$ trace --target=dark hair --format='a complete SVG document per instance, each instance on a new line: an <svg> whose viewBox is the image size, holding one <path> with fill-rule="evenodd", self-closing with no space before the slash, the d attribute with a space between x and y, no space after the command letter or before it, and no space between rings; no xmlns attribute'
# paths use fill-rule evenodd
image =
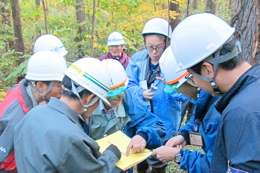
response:
<svg viewBox="0 0 260 173"><path fill-rule="evenodd" d="M241 53L240 52L237 56L225 62L219 64L219 67L225 70L232 70L245 61L242 57ZM223 55L224 55L232 51L237 45L237 40L238 39L234 38L225 44L223 46L220 50L220 56ZM200 74L200 72L202 64L205 61L202 61L197 64L191 67L191 69L195 71L196 73ZM214 53L211 55L214 56Z"/></svg>
<svg viewBox="0 0 260 173"><path fill-rule="evenodd" d="M161 34L152 33L150 34L145 34L143 35L144 39L144 43L146 43L146 36L149 35L155 35L159 37L164 39L165 45L169 44L167 42L167 37L166 36Z"/></svg>
<svg viewBox="0 0 260 173"><path fill-rule="evenodd" d="M65 88L62 95L66 97L70 98L74 100L79 100L79 99L72 91L71 93L72 87L71 79L67 76L65 75L62 81L62 83L63 87L68 89L67 91ZM89 91L90 90L85 89L83 90L80 92L79 91L79 95L81 98L87 95L89 95L93 93ZM78 85L74 82L75 87L76 87L80 86Z"/></svg>

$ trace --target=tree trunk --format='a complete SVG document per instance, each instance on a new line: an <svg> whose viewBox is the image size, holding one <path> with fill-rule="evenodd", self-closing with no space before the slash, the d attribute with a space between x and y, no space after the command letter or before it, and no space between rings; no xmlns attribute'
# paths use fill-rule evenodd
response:
<svg viewBox="0 0 260 173"><path fill-rule="evenodd" d="M91 42L91 56L94 57L94 50L95 36L95 31L96 17L96 0L93 0L93 8L92 23L92 27Z"/></svg>
<svg viewBox="0 0 260 173"><path fill-rule="evenodd" d="M206 7L205 11L208 12L215 14L216 12L216 3L212 0L207 0Z"/></svg>
<svg viewBox="0 0 260 173"><path fill-rule="evenodd" d="M15 48L16 52L20 52L22 54L16 54L22 56L23 55L25 51L24 46L22 31L22 27L21 23L20 12L19 1L17 0L11 0L12 13L13 23L14 32L15 40ZM22 61L23 63L23 59L19 59L18 62L19 65Z"/></svg>
<svg viewBox="0 0 260 173"><path fill-rule="evenodd" d="M43 7L44 13L45 28L46 35L47 34L49 33L48 28L48 22L47 18L48 14L47 4L45 0L42 0Z"/></svg>
<svg viewBox="0 0 260 173"><path fill-rule="evenodd" d="M170 11L177 11L175 12L180 13L179 4L180 3L173 3L171 0L170 3ZM176 16L175 20L174 18L173 20L171 17L170 22L172 29L174 29L180 22L179 16Z"/></svg>
<svg viewBox="0 0 260 173"><path fill-rule="evenodd" d="M192 6L194 11L195 10L198 8L198 0L193 0Z"/></svg>
<svg viewBox="0 0 260 173"><path fill-rule="evenodd" d="M37 10L39 10L41 4L41 0L35 0L35 5ZM42 35L41 32L41 28L37 27L37 24L35 29L36 29L37 36ZM36 22L38 22L40 17L40 15L36 15L35 18L36 18ZM32 39L35 40L35 38Z"/></svg>
<svg viewBox="0 0 260 173"><path fill-rule="evenodd" d="M190 9L190 0L187 0L187 6L186 17L190 16L189 15Z"/></svg>
<svg viewBox="0 0 260 173"><path fill-rule="evenodd" d="M243 49L242 55L246 60L252 64L259 64L260 62L260 45L259 47L260 39L260 13L260 4L259 0L240 0L242 1L237 1L236 8L237 9L231 20L231 25L233 25L236 27L236 31L235 35L239 38L242 44L242 51Z"/></svg>
<svg viewBox="0 0 260 173"><path fill-rule="evenodd" d="M78 54L79 58L84 57L85 53L85 51L86 47L84 46L83 42L85 39L84 34L85 36L86 28L85 23L86 19L85 12L85 7L84 9L85 4L84 0L76 0L76 12L77 22L79 26L78 29L78 33L76 38L75 39L76 42L79 43L78 48Z"/></svg>
<svg viewBox="0 0 260 173"><path fill-rule="evenodd" d="M6 27L11 27L10 12L11 11L7 8L5 7L8 7L7 0L0 0L1 3L3 4L1 8L0 9L0 16L2 16L2 20L3 28L6 24L8 26ZM5 51L7 52L12 49L14 49L14 43L13 39L7 38L5 39L6 45ZM3 31L0 33L5 36L9 36L11 34L10 30L9 32Z"/></svg>

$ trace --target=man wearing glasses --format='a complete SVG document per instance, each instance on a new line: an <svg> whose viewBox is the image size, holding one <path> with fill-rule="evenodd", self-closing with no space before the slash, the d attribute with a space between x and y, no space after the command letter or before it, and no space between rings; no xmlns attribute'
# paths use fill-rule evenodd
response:
<svg viewBox="0 0 260 173"><path fill-rule="evenodd" d="M167 140L174 136L179 127L180 122L181 118L181 102L187 98L181 94L175 93L169 94L164 92L164 83L155 77L163 77L159 65L159 60L162 54L166 48L170 39L169 35L173 32L167 20L160 18L153 18L146 23L141 34L144 38L144 41L146 48L142 50L137 52L132 56L126 69L127 74L129 78L129 83L127 89L132 93L136 95L141 98L145 102L150 103L151 107L151 112L158 116L164 124L166 130L166 140ZM152 172L165 172L167 164L163 164L156 159L152 158L147 160L152 167ZM139 172L145 172L149 165L145 161L137 166Z"/></svg>

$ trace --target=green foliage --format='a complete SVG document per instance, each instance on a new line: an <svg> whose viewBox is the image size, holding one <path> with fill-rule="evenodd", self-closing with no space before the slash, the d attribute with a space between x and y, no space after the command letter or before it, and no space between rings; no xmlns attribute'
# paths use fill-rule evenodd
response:
<svg viewBox="0 0 260 173"><path fill-rule="evenodd" d="M126 43L125 45L126 53L130 56L137 51L144 48L143 38L140 34L144 25L150 18L157 17L170 18L175 19L178 15L181 20L186 17L187 7L187 0L170 0L171 2L179 4L180 14L174 11L168 11L168 0L98 0L96 6L96 20L94 40L95 53L94 57L98 57L109 51L106 45L108 35L113 31L118 31L122 33ZM86 16L86 21L78 25L76 18L76 0L48 0L46 5L47 7L47 25L49 33L58 36L62 41L69 52L66 57L68 61L74 61L82 57L79 54L79 49L83 49L86 57L90 55L92 27L93 0L84 0L85 6L81 9L85 11ZM33 52L33 45L36 39L41 35L46 33L43 5L37 6L34 0L20 0L21 18L25 48L24 57L26 60ZM25 73L26 61L21 64L17 64L17 57L14 56L14 48L9 46L15 39L13 35L13 27L3 24L0 28L0 75L2 82L0 88L5 88L9 86L14 82L16 77L21 76ZM217 14L229 21L230 12L226 0L216 0L217 6ZM197 9L192 9L191 4L189 8L189 14L203 12L206 6L206 0L198 0L198 5ZM11 10L10 2L8 1L8 6L0 2L0 7ZM87 29L83 33L78 33L78 27L83 26ZM76 38L83 35L85 40L77 40ZM4 17L0 13L0 23ZM9 14L4 14L5 17Z"/></svg>

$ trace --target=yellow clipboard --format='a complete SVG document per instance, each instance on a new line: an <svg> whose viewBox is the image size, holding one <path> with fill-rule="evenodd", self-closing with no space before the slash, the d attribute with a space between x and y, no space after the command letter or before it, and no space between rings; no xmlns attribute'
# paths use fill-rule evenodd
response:
<svg viewBox="0 0 260 173"><path fill-rule="evenodd" d="M113 144L117 146L121 153L121 159L115 165L124 171L139 163L144 160L151 155L152 152L150 150L146 149L139 153L134 153L130 152L129 156L126 156L125 153L127 149L128 144L130 143L131 139L121 131L118 131L110 135L100 139L96 141L100 147L100 151L101 153L111 144Z"/></svg>

